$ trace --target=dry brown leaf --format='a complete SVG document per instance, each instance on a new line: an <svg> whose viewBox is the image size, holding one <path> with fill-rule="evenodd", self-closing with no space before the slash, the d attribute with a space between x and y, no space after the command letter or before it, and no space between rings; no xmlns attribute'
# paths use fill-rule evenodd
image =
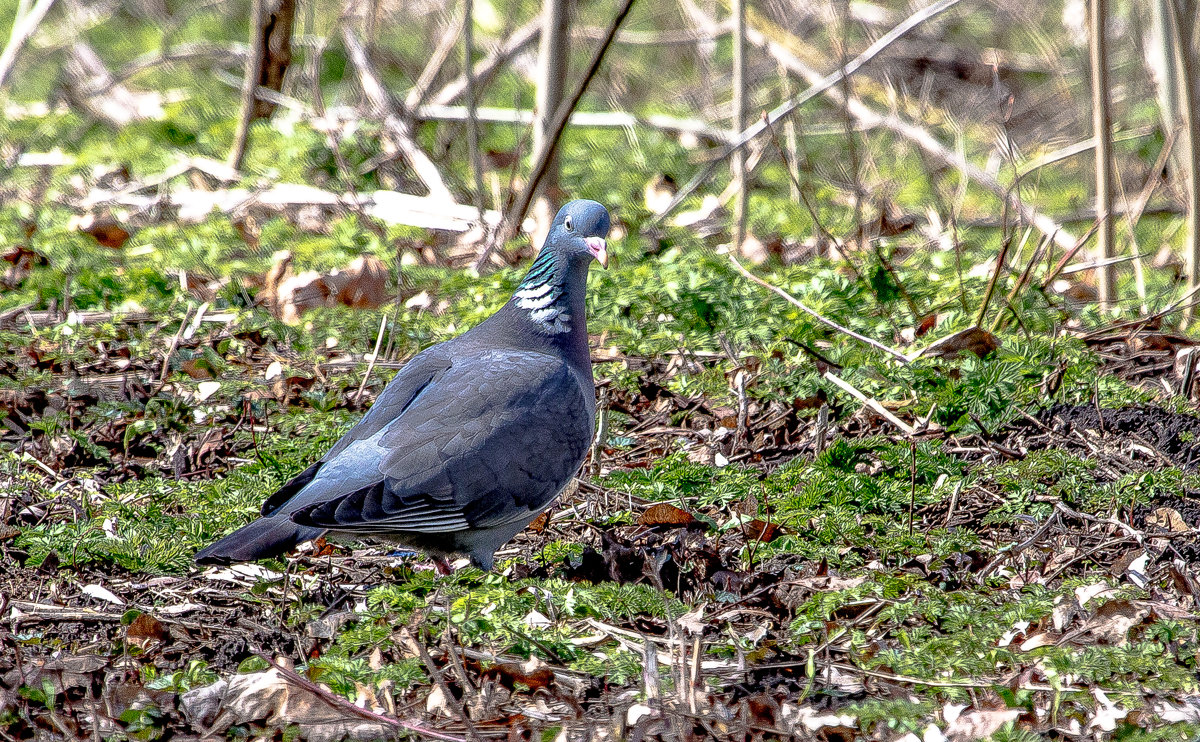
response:
<svg viewBox="0 0 1200 742"><path fill-rule="evenodd" d="M748 539L753 539L766 543L770 543L784 533L782 527L777 523L767 522L760 519L753 519L742 524L741 529L744 536Z"/></svg>
<svg viewBox="0 0 1200 742"><path fill-rule="evenodd" d="M791 580L792 583L809 589L827 591L837 591L851 589L863 584L866 580L866 576L844 577L833 574L828 574L823 576L801 577Z"/></svg>
<svg viewBox="0 0 1200 742"><path fill-rule="evenodd" d="M1168 507L1158 507L1146 520L1147 524L1156 526L1162 529L1177 533L1187 532L1190 528L1184 520L1181 514L1175 509Z"/></svg>
<svg viewBox="0 0 1200 742"><path fill-rule="evenodd" d="M316 307L331 306L333 293L324 276L314 271L307 271L301 274L285 277L279 284L273 299L273 310L277 317L286 324L296 325L300 323L301 315L305 312Z"/></svg>
<svg viewBox="0 0 1200 742"><path fill-rule="evenodd" d="M126 642L145 650L151 645L163 641L165 634L165 628L162 623L150 614L141 613L125 628Z"/></svg>
<svg viewBox="0 0 1200 742"><path fill-rule="evenodd" d="M16 245L0 256L0 260L9 264L0 275L0 285L9 288L15 288L28 276L34 266L48 264L47 259L39 253L24 246Z"/></svg>
<svg viewBox="0 0 1200 742"><path fill-rule="evenodd" d="M638 521L638 525L649 526L688 527L697 523L696 518L690 513L668 503L659 503L649 508L640 515Z"/></svg>
<svg viewBox="0 0 1200 742"><path fill-rule="evenodd" d="M977 326L973 326L955 333L939 340L917 353L916 357L954 358L965 352L970 352L982 358L999 349L1001 345L997 337L990 332Z"/></svg>
<svg viewBox="0 0 1200 742"><path fill-rule="evenodd" d="M325 282L337 302L350 307L362 309L377 308L388 302L390 298L387 288L389 274L386 265L378 258L372 255L364 255L355 259L346 268L333 271L325 277Z"/></svg>
<svg viewBox="0 0 1200 742"><path fill-rule="evenodd" d="M92 237L99 244L110 249L119 249L124 246L130 237L130 233L113 218L104 216L98 217L89 213L71 220L71 226L77 230Z"/></svg>
<svg viewBox="0 0 1200 742"><path fill-rule="evenodd" d="M333 705L312 691L290 683L275 667L263 672L236 675L211 685L189 691L180 697L180 708L193 727L209 729L210 733L220 735L233 726L255 723L282 730L289 725L299 725L307 742L327 742L387 738L393 734L393 728L383 723L362 718Z"/></svg>
<svg viewBox="0 0 1200 742"><path fill-rule="evenodd" d="M1085 630L1097 643L1118 646L1123 646L1127 643L1130 630L1142 623L1150 614L1150 609L1133 601L1123 599L1114 599L1106 602L1099 607L1085 626Z"/></svg>

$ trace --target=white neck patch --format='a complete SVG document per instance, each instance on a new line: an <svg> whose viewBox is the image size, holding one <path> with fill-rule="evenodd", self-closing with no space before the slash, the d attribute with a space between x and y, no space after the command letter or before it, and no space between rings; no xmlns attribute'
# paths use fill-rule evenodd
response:
<svg viewBox="0 0 1200 742"><path fill-rule="evenodd" d="M519 290L514 295L517 300L517 307L528 310L530 319L548 334L560 334L570 331L570 314L563 308L558 306L557 302L561 295L551 283L544 283L539 285Z"/></svg>

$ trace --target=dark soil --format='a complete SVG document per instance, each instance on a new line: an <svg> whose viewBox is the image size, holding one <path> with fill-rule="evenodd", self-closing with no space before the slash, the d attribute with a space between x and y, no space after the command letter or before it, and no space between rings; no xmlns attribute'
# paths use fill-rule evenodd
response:
<svg viewBox="0 0 1200 742"><path fill-rule="evenodd" d="M1100 409L1091 405L1072 406L1059 404L1047 409L1038 418L1059 435L1068 436L1077 431L1091 437L1109 438L1113 437L1126 438L1149 447L1183 470L1190 471L1200 470L1200 418L1189 415L1174 413L1155 406L1128 407L1119 409Z"/></svg>

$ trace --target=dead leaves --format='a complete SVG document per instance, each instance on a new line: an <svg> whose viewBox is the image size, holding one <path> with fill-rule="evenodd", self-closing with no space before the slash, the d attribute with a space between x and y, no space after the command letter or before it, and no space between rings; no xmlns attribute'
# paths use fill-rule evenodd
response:
<svg viewBox="0 0 1200 742"><path fill-rule="evenodd" d="M238 675L185 693L180 697L180 708L191 724L212 734L221 735L234 726L254 723L281 730L291 725L298 725L308 742L340 742L344 740L371 740L391 737L395 726L353 715L342 706L333 704L326 698L289 680L276 667L262 672Z"/></svg>
<svg viewBox="0 0 1200 742"><path fill-rule="evenodd" d="M388 290L389 273L386 265L373 255L360 256L343 269L337 269L324 274L313 271L294 274L291 267L293 257L286 250L275 254L274 264L266 276L260 298L277 318L289 324L299 324L302 314L314 308L339 304L359 309L379 308L392 298Z"/></svg>

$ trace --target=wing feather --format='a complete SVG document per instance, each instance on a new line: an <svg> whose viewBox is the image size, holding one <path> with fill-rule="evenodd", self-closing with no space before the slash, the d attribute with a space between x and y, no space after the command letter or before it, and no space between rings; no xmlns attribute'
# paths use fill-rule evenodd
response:
<svg viewBox="0 0 1200 742"><path fill-rule="evenodd" d="M371 461L358 462L370 468L378 480L330 498L313 498L294 511L291 518L302 525L363 533L407 532L432 534L498 526L525 520L557 494L576 471L589 447L594 417L594 397L575 372L561 359L538 352L490 351L456 362L406 405L401 414L371 435Z"/></svg>

